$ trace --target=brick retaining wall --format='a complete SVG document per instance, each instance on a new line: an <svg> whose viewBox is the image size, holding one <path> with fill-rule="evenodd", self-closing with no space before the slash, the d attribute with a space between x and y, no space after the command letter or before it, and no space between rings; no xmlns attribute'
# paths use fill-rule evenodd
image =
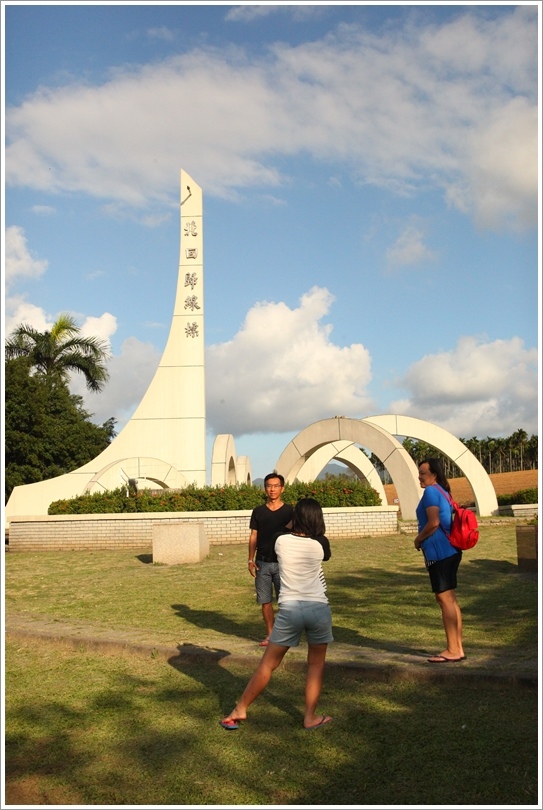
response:
<svg viewBox="0 0 543 810"><path fill-rule="evenodd" d="M210 545L233 544L248 542L251 510L225 512L157 513L102 514L61 516L18 516L11 519L9 531L9 551L111 550L120 549L152 549L152 526L158 522L178 523L202 522ZM392 534L398 532L398 506L384 507L327 508L323 509L328 539L347 538Z"/></svg>

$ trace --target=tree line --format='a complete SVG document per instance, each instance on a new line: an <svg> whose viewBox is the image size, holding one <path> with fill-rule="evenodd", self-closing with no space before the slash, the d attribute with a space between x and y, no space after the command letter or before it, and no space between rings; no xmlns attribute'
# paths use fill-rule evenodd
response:
<svg viewBox="0 0 543 810"><path fill-rule="evenodd" d="M525 430L519 429L508 437L502 438L487 437L483 439L475 437L468 439L463 438L459 439L474 455L488 474L514 472L538 469L538 435L529 435ZM442 460L447 478L462 477L464 474L456 464L438 449L425 442L407 437L401 444L417 465L427 457L436 457ZM378 471L384 483L391 483L390 476L381 461L372 454L369 458Z"/></svg>
<svg viewBox="0 0 543 810"><path fill-rule="evenodd" d="M6 502L14 487L55 477L76 469L94 458L108 446L116 435L115 426L116 420L112 417L100 426L91 421L92 415L84 410L82 397L70 393L68 383L71 372L83 374L88 390L100 392L108 380L107 363L109 352L108 344L95 337L83 337L72 316L63 313L48 331L40 332L25 324L20 325L11 334L5 344L5 494ZM459 439L480 462L489 474L538 468L538 437L518 428L509 438ZM454 478L463 475L458 467L438 450L427 443L407 437L402 444L416 464L428 456L437 456L443 460L447 477ZM390 476L381 461L373 453L370 458L385 484L390 482Z"/></svg>

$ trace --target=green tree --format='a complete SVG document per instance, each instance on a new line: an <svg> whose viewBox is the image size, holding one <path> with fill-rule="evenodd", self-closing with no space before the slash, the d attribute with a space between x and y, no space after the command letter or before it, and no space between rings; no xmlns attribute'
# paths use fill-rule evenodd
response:
<svg viewBox="0 0 543 810"><path fill-rule="evenodd" d="M32 372L32 362L28 356L5 361L5 491L6 501L15 486L45 480L74 470L91 460L109 445L115 434L115 419L111 418L100 426L90 421L90 414L83 409L81 397L71 394L66 383L59 376Z"/></svg>
<svg viewBox="0 0 543 810"><path fill-rule="evenodd" d="M522 471L524 468L524 453L528 439L528 433L523 429L518 429L511 437L515 453L519 458L519 463L516 467Z"/></svg>
<svg viewBox="0 0 543 810"><path fill-rule="evenodd" d="M6 358L11 359L23 357L28 358L32 367L38 372L50 377L57 377L64 382L68 381L70 372L83 373L89 391L99 392L109 377L105 364L110 355L107 343L95 337L82 337L73 317L65 313L59 316L50 331L40 332L26 324L19 325L12 333L6 342L5 348Z"/></svg>

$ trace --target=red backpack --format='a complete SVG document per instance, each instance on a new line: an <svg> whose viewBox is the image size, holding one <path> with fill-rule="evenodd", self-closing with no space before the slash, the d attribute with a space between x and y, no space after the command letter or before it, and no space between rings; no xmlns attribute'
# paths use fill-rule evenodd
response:
<svg viewBox="0 0 543 810"><path fill-rule="evenodd" d="M452 546L460 550L466 550L475 546L479 538L478 523L475 515L471 510L459 506L443 488L437 484L435 484L446 497L451 505L452 511L452 520L450 534L444 530Z"/></svg>

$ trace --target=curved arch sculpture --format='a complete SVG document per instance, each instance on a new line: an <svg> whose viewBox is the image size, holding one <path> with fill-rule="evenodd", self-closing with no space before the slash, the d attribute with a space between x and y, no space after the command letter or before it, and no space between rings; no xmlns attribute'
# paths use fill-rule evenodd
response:
<svg viewBox="0 0 543 810"><path fill-rule="evenodd" d="M336 441L325 445L316 450L304 463L298 472L297 477L299 481L306 482L314 481L325 466L334 459L341 461L360 478L365 478L370 486L378 492L383 505L387 505L387 499L383 484L376 469L366 455L354 443L347 441Z"/></svg>
<svg viewBox="0 0 543 810"><path fill-rule="evenodd" d="M132 457L114 461L102 468L89 480L84 489L85 494L100 490L104 491L118 488L130 478L144 482L144 487L149 488L145 483L149 481L161 488L182 488L186 486L186 478L170 463L156 458L142 457Z"/></svg>
<svg viewBox="0 0 543 810"><path fill-rule="evenodd" d="M318 449L333 442L342 441L359 444L370 449L381 461L390 473L397 490L403 520L416 520L416 508L421 496L417 467L407 452L393 435L378 425L371 422L344 417L335 417L316 422L301 431L287 446L277 462L276 470L284 476L286 481L293 482L305 463Z"/></svg>
<svg viewBox="0 0 543 810"><path fill-rule="evenodd" d="M250 485L252 482L252 473L250 460L248 456L237 456L237 483Z"/></svg>
<svg viewBox="0 0 543 810"><path fill-rule="evenodd" d="M404 436L422 440L435 447L450 458L462 472L468 481L473 491L475 499L477 512L480 516L488 516L498 513L498 505L495 491L489 476L485 469L471 452L460 440L444 429L426 421L412 417L399 415L381 415L364 418L362 421L378 426L395 436Z"/></svg>
<svg viewBox="0 0 543 810"><path fill-rule="evenodd" d="M211 486L219 486L225 484L231 485L237 482L235 444L232 434L220 434L216 436L213 446L211 465Z"/></svg>
<svg viewBox="0 0 543 810"><path fill-rule="evenodd" d="M236 456L235 444L232 434L220 434L216 436L213 446L211 466L211 485L216 486L242 484L251 484L252 476L250 460L247 456Z"/></svg>

